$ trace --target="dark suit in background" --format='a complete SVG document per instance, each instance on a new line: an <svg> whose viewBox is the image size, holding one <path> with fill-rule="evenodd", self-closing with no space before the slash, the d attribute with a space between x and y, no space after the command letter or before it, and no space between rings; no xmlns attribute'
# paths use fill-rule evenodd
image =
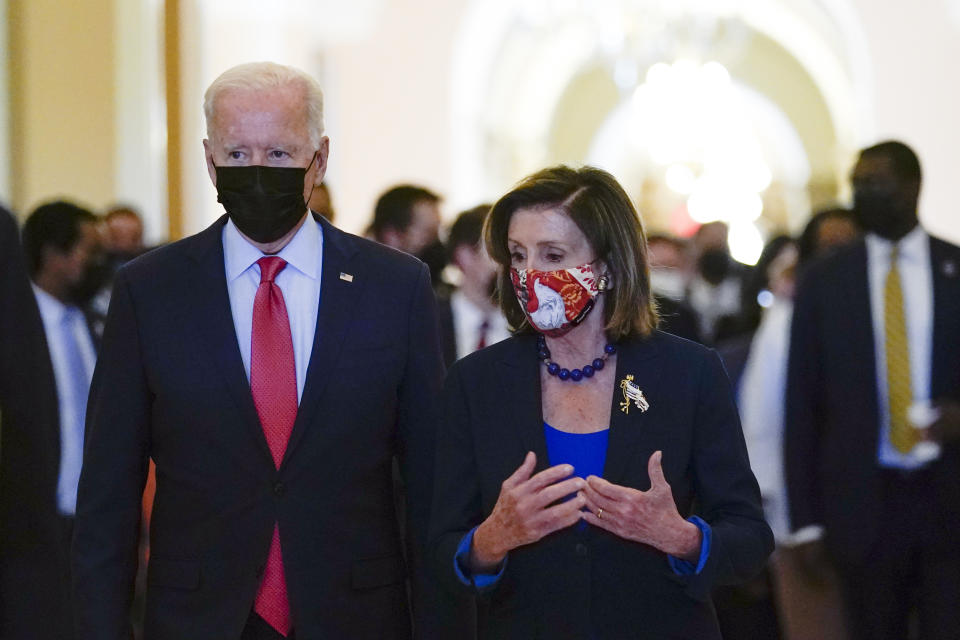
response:
<svg viewBox="0 0 960 640"><path fill-rule="evenodd" d="M0 599L0 638L22 640L44 639L59 640L70 637L70 624L67 545L57 514L56 490L60 461L60 450L56 387L36 301L30 287L16 223L6 211L0 210L0 429Z"/></svg>
<svg viewBox="0 0 960 640"><path fill-rule="evenodd" d="M438 293L436 297L441 351L445 366L448 368L457 360L457 351L456 334L450 296L451 292L449 290Z"/></svg>
<svg viewBox="0 0 960 640"><path fill-rule="evenodd" d="M785 461L793 530L816 524L824 526L826 548L847 584L855 584L899 561L879 551L881 541L906 536L922 538L924 552L893 580L905 584L918 578L921 583L920 606L946 607L956 612L960 596L960 554L955 539L960 527L960 453L955 443L944 445L941 458L920 472L883 471L878 465L879 414L875 350L868 281L867 248L862 240L812 265L798 287L793 321L787 391ZM929 246L933 289L933 327L930 398L960 400L960 248L931 237ZM888 606L860 613L881 621L894 609L910 605L907 595ZM922 519L904 518L899 508L905 501L921 501ZM957 625L938 630L956 638ZM945 576L919 575L943 571Z"/></svg>
<svg viewBox="0 0 960 640"><path fill-rule="evenodd" d="M281 467L276 470L259 422L237 344L226 283L222 241L225 216L206 231L143 256L124 267L118 275L91 397L84 471L81 480L74 547L76 615L83 638L124 638L134 575L141 494L150 457L156 464L157 485L153 511L145 629L149 639L238 639L250 613L276 521L279 525L294 630L299 638L407 638L411 631L405 578L423 574L416 561L423 546L432 479L436 400L442 375L433 298L427 268L413 258L343 232L324 221L320 304L314 345L296 421ZM407 498L408 555L406 560L394 506L391 466L398 455Z"/></svg>

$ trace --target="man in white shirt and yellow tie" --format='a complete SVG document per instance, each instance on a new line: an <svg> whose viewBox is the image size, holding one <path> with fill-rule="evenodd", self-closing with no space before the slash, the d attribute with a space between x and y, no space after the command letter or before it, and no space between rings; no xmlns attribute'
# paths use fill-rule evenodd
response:
<svg viewBox="0 0 960 640"><path fill-rule="evenodd" d="M793 318L787 393L785 458L792 527L798 543L805 543L809 559L821 548L839 573L843 585L850 635L855 639L955 638L960 628L960 547L952 539L960 528L960 411L960 248L928 235L918 223L917 208L922 173L915 153L903 143L890 141L862 150L852 176L856 211L867 237L813 265L800 280Z"/></svg>

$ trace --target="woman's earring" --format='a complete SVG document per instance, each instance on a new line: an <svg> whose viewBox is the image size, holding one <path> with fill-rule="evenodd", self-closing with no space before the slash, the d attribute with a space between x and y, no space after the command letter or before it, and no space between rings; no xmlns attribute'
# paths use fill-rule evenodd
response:
<svg viewBox="0 0 960 640"><path fill-rule="evenodd" d="M603 275L599 277L597 285L599 293L608 289L609 279L607 275Z"/></svg>

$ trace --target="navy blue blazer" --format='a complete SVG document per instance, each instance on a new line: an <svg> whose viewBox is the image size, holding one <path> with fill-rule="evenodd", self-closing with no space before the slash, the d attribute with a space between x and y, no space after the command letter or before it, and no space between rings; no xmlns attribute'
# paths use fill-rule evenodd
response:
<svg viewBox="0 0 960 640"><path fill-rule="evenodd" d="M643 413L633 406L627 415L620 410L621 390L613 392L608 450L603 476L611 482L644 490L650 488L646 462L656 450L663 450L662 466L682 516L696 512L713 527L712 551L701 575L680 577L672 571L665 554L649 546L631 542L590 526L584 533L572 527L510 552L503 577L489 591L477 594L481 638L673 638L720 639L720 634L709 593L714 585L741 581L760 570L773 547L772 533L763 518L759 490L751 470L729 383L717 356L706 347L657 331L648 339L626 341L618 347L616 381L631 373L651 406ZM436 468L436 482L431 523L431 552L435 570L450 588L468 589L455 576L453 560L461 538L492 512L503 482L521 463L528 450L537 453L537 472L549 466L542 420L539 363L535 336L522 334L459 360L449 372L445 386Z"/></svg>
<svg viewBox="0 0 960 640"><path fill-rule="evenodd" d="M252 607L275 525L278 521L294 629L301 638L407 638L411 629L405 582L408 573L394 501L391 465L397 456L406 491L408 541L416 563L423 545L429 508L437 399L443 374L429 274L425 266L409 256L340 231L323 220L322 282L316 335L297 418L279 471L275 468L257 416L239 352L228 299L221 238L226 215L207 230L136 259L119 271L91 393L73 550L76 624L82 638L117 639L128 637L128 614L135 571L141 496L150 457L156 462L157 487L153 510L145 628L150 639L238 638Z"/></svg>
<svg viewBox="0 0 960 640"><path fill-rule="evenodd" d="M882 481L877 459L879 428L875 351L869 292L866 243L863 239L812 264L799 283L794 310L788 371L785 444L785 469L793 529L815 524L825 526L827 547L839 563L853 565L863 562L875 539L882 510ZM933 325L931 397L960 400L960 247L930 237L930 254L933 284ZM945 447L942 458L931 467L938 484L939 515L946 531L960 530L960 453L956 445Z"/></svg>

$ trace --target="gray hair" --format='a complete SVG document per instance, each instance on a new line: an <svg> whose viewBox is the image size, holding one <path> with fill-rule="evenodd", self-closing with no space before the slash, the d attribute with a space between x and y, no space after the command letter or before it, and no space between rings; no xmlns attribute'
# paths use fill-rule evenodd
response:
<svg viewBox="0 0 960 640"><path fill-rule="evenodd" d="M234 66L217 77L205 92L203 105L206 122L207 137L210 138L216 100L223 93L230 90L263 91L298 85L302 87L305 93L308 113L308 126L310 133L310 141L313 148L318 148L324 131L323 114L323 94L319 85L313 77L300 69L271 62L255 62Z"/></svg>

